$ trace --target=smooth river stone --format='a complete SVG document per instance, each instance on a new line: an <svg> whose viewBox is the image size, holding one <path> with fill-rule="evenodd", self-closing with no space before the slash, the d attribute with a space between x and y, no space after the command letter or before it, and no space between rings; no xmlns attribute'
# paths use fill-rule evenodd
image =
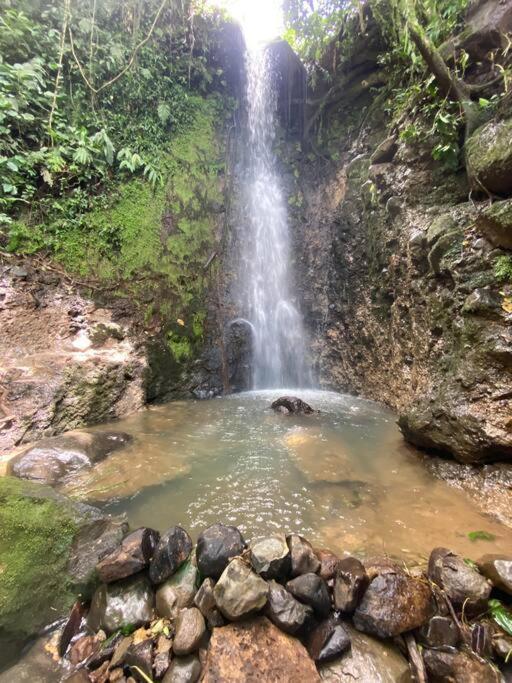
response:
<svg viewBox="0 0 512 683"><path fill-rule="evenodd" d="M300 576L287 582L286 589L295 597L300 601L312 607L317 614L324 617L328 616L331 608L331 603L327 586L324 580L316 574L310 573Z"/></svg>
<svg viewBox="0 0 512 683"><path fill-rule="evenodd" d="M236 558L229 563L214 588L214 596L218 608L227 619L234 621L242 618L263 608L267 602L269 587L267 583L253 571L243 560Z"/></svg>
<svg viewBox="0 0 512 683"><path fill-rule="evenodd" d="M348 557L340 560L337 564L333 595L335 608L346 613L352 613L356 608L369 584L369 578L364 567L360 561L352 557Z"/></svg>
<svg viewBox="0 0 512 683"><path fill-rule="evenodd" d="M183 528L177 526L170 529L162 535L160 541L155 550L150 565L149 572L149 576L153 584L160 584L175 573L178 569L189 557L192 549L192 542L190 536Z"/></svg>
<svg viewBox="0 0 512 683"><path fill-rule="evenodd" d="M495 554L489 554L483 556L478 562L478 566L481 572L492 582L494 586L507 593L512 596L512 556L499 555Z"/></svg>
<svg viewBox="0 0 512 683"><path fill-rule="evenodd" d="M296 577L303 574L310 573L317 573L320 568L320 562L318 558L315 554L312 546L308 541L298 534L292 534L287 537L287 543L290 551L291 563L291 576Z"/></svg>
<svg viewBox="0 0 512 683"><path fill-rule="evenodd" d="M464 562L463 558L445 548L435 548L431 553L428 566L428 577L444 591L452 603L457 606L465 605L465 608L475 611L485 608L492 588L492 583L474 569Z"/></svg>
<svg viewBox="0 0 512 683"><path fill-rule="evenodd" d="M156 608L157 614L161 617L174 619L180 609L192 606L197 589L197 585L199 578L198 570L189 558L176 572L176 573L159 586L156 595Z"/></svg>
<svg viewBox="0 0 512 683"><path fill-rule="evenodd" d="M201 675L201 664L197 655L190 655L185 657L176 657L172 659L170 667L162 680L162 683L196 683L199 679Z"/></svg>
<svg viewBox="0 0 512 683"><path fill-rule="evenodd" d="M253 569L265 579L285 579L289 575L290 567L290 552L284 535L277 535L256 541L250 545L251 562Z"/></svg>
<svg viewBox="0 0 512 683"><path fill-rule="evenodd" d="M202 576L206 577L210 577L216 580L220 577L231 559L242 554L245 549L246 545L242 535L236 527L220 524L216 524L211 526L199 535L197 544L196 555L198 568Z"/></svg>
<svg viewBox="0 0 512 683"><path fill-rule="evenodd" d="M265 611L265 615L277 626L282 630L288 633L293 634L300 630L304 625L310 621L313 615L313 609L297 600L280 584L275 581L269 581L269 588L268 601Z"/></svg>
<svg viewBox="0 0 512 683"><path fill-rule="evenodd" d="M175 629L176 629L173 645L173 651L178 656L188 655L198 650L202 638L206 630L205 619L197 607L192 607L181 610L177 617Z"/></svg>
<svg viewBox="0 0 512 683"><path fill-rule="evenodd" d="M145 569L149 564L160 538L159 532L149 528L141 528L131 533L124 538L121 544L117 549L110 553L97 564L96 568L100 581L106 583L110 583L133 575Z"/></svg>
<svg viewBox="0 0 512 683"><path fill-rule="evenodd" d="M108 633L112 633L126 626L141 626L150 621L153 615L154 595L152 586L145 576L140 575L112 584L102 584L96 591L93 596L87 620L89 626L93 631L97 631L101 628Z"/></svg>

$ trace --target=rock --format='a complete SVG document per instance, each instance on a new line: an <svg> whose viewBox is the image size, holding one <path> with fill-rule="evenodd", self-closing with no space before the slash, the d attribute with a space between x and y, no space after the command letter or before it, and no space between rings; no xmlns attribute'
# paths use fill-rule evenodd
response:
<svg viewBox="0 0 512 683"><path fill-rule="evenodd" d="M224 625L224 619L217 607L214 595L214 590L215 582L210 578L206 578L201 585L194 598L194 603L202 613L210 629Z"/></svg>
<svg viewBox="0 0 512 683"><path fill-rule="evenodd" d="M495 202L479 211L476 221L477 228L494 246L512 250L512 200L504 200Z"/></svg>
<svg viewBox="0 0 512 683"><path fill-rule="evenodd" d="M188 559L176 572L176 573L159 586L156 595L156 611L159 616L167 618L174 619L180 609L192 606L197 589L197 585L199 577L197 568Z"/></svg>
<svg viewBox="0 0 512 683"><path fill-rule="evenodd" d="M125 578L141 571L148 566L160 537L159 532L149 528L141 528L131 533L123 539L120 547L110 553L99 562L96 567L100 581L108 583Z"/></svg>
<svg viewBox="0 0 512 683"><path fill-rule="evenodd" d="M235 621L263 608L267 601L269 588L267 583L251 570L249 566L241 559L235 557L226 568L214 588L214 596L217 607L227 619Z"/></svg>
<svg viewBox="0 0 512 683"><path fill-rule="evenodd" d="M71 664L75 666L89 658L100 649L102 641L97 635L86 635L77 639L72 645L67 656Z"/></svg>
<svg viewBox="0 0 512 683"><path fill-rule="evenodd" d="M482 574L491 581L494 586L507 593L512 596L512 556L492 554L482 556L477 564Z"/></svg>
<svg viewBox="0 0 512 683"><path fill-rule="evenodd" d="M199 649L200 642L204 635L206 630L205 621L203 616L197 607L192 607L181 610L178 615L176 622L176 629L175 638L173 644L173 650L176 655L181 656L191 654Z"/></svg>
<svg viewBox="0 0 512 683"><path fill-rule="evenodd" d="M112 668L120 666L124 663L126 654L130 648L133 642L133 636L125 636L120 639L115 645L111 654L111 664ZM90 668L95 668L94 666L90 666Z"/></svg>
<svg viewBox="0 0 512 683"><path fill-rule="evenodd" d="M292 396L284 396L275 400L271 405L272 409L277 412L281 412L280 408L284 408L289 414L301 414L308 415L316 412L306 403L300 398Z"/></svg>
<svg viewBox="0 0 512 683"><path fill-rule="evenodd" d="M198 568L202 576L206 577L210 577L217 580L221 575L231 559L242 554L245 549L246 545L242 535L236 527L219 524L215 524L201 533L198 539L196 551L196 555Z"/></svg>
<svg viewBox="0 0 512 683"><path fill-rule="evenodd" d="M501 683L501 676L491 665L480 660L476 657L464 652L445 651L430 649L424 649L422 653L428 675L435 681L441 683Z"/></svg>
<svg viewBox="0 0 512 683"><path fill-rule="evenodd" d="M81 469L90 467L111 453L125 446L132 441L132 436L122 432L91 432L83 430L76 430L57 437L46 438L17 455L9 462L8 471L12 475L50 485L55 485L68 475Z"/></svg>
<svg viewBox="0 0 512 683"><path fill-rule="evenodd" d="M103 584L95 591L87 620L91 630L96 631L101 628L108 633L112 633L126 626L140 626L150 621L153 615L154 595L152 587L145 576L142 575L126 579L114 584Z"/></svg>
<svg viewBox="0 0 512 683"><path fill-rule="evenodd" d="M173 659L167 672L163 679L163 683L196 683L199 679L201 675L201 664L199 658L195 655L191 655L186 657L177 657Z"/></svg>
<svg viewBox="0 0 512 683"><path fill-rule="evenodd" d="M251 544L250 549L251 562L253 569L265 579L285 579L289 575L290 569L290 552L284 535L280 535L261 539Z"/></svg>
<svg viewBox="0 0 512 683"><path fill-rule="evenodd" d="M293 634L300 630L313 617L313 609L303 604L297 600L280 584L275 581L269 581L269 588L268 601L265 611L265 615L277 626L282 630L288 633Z"/></svg>
<svg viewBox="0 0 512 683"><path fill-rule="evenodd" d="M310 573L317 573L320 568L320 562L309 542L301 536L296 534L292 534L287 537L288 547L290 551L291 567L291 576L296 577L303 574Z"/></svg>
<svg viewBox="0 0 512 683"><path fill-rule="evenodd" d="M138 643L132 643L128 649L124 657L124 665L131 668L136 667L142 671L148 678L152 678L153 658L153 640L150 638Z"/></svg>
<svg viewBox="0 0 512 683"><path fill-rule="evenodd" d="M333 594L335 608L343 612L350 613L354 611L359 603L369 583L369 578L364 567L360 561L353 557L349 557L340 560L337 565L336 576Z"/></svg>
<svg viewBox="0 0 512 683"><path fill-rule="evenodd" d="M192 542L189 535L183 528L177 526L173 527L163 534L155 550L150 564L149 573L149 577L154 584L160 584L175 573L178 569L188 558L192 549Z"/></svg>
<svg viewBox="0 0 512 683"><path fill-rule="evenodd" d="M492 588L491 583L477 571L464 562L463 558L445 548L435 548L430 554L428 569L428 577L443 590L454 605L460 607L464 604L466 609L473 611L485 608Z"/></svg>
<svg viewBox="0 0 512 683"><path fill-rule="evenodd" d="M158 638L153 663L154 674L156 679L161 679L167 671L171 661L172 651L172 640L163 635Z"/></svg>
<svg viewBox="0 0 512 683"><path fill-rule="evenodd" d="M343 653L350 648L350 638L347 631L341 622L335 617L331 616L315 627L308 637L307 648L310 655L315 661L320 663L329 661L338 657Z"/></svg>
<svg viewBox="0 0 512 683"><path fill-rule="evenodd" d="M512 119L498 121L492 120L478 128L468 139L465 144L467 172L472 190L479 192L488 192L505 195L512 193Z"/></svg>
<svg viewBox="0 0 512 683"><path fill-rule="evenodd" d="M293 681L304 681L314 683L320 680L313 662L300 642L289 635L285 634L264 617L260 617L237 624L230 624L220 629L214 630L210 643L204 668L202 683L217 683L221 681L229 681L233 683L247 683L251 681L268 681L274 683L289 683Z"/></svg>
<svg viewBox="0 0 512 683"><path fill-rule="evenodd" d="M460 639L459 628L450 617L435 615L421 628L421 638L424 643L430 647L456 647Z"/></svg>
<svg viewBox="0 0 512 683"><path fill-rule="evenodd" d="M377 575L371 582L354 614L353 621L356 628L364 632L383 638L392 637L421 626L432 616L433 608L433 598L431 589L426 581L411 577L402 572L390 573Z"/></svg>
<svg viewBox="0 0 512 683"><path fill-rule="evenodd" d="M413 683L408 663L397 648L388 641L384 642L359 632L347 624L345 627L351 640L351 647L342 657L326 664L319 666L320 679L329 683Z"/></svg>
<svg viewBox="0 0 512 683"><path fill-rule="evenodd" d="M329 581L335 578L338 564L340 560L335 554L327 550L321 549L317 549L315 552L320 561L320 565L319 576L326 581Z"/></svg>
<svg viewBox="0 0 512 683"><path fill-rule="evenodd" d="M477 288L466 297L462 308L462 312L482 316L493 317L501 315L501 305L500 298L493 292L488 289L481 288Z"/></svg>
<svg viewBox="0 0 512 683"><path fill-rule="evenodd" d="M398 149L395 136L390 136L382 141L377 147L370 158L370 165L373 165L392 161Z"/></svg>
<svg viewBox="0 0 512 683"><path fill-rule="evenodd" d="M324 580L319 576L312 573L308 573L295 578L287 582L286 589L295 597L302 602L312 607L315 612L319 615L325 617L329 614L331 607L331 603L327 586Z"/></svg>

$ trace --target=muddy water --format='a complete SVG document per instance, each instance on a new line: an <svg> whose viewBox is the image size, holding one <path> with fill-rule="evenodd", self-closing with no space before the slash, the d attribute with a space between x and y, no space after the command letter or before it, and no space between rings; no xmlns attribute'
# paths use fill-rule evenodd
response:
<svg viewBox="0 0 512 683"><path fill-rule="evenodd" d="M416 452L404 444L395 422L395 415L376 403L330 392L304 391L299 394L321 413L307 417L276 415L267 407L283 390L252 392L204 402L176 402L153 408L110 425L133 434L135 444L107 459L92 471L80 475L64 488L64 492L100 505L113 513L126 513L132 526L151 525L162 530L179 522L195 536L208 525L218 521L239 526L248 539L277 530L298 532L338 553L351 552L363 555L382 551L406 559L421 559L436 545L446 545L468 557L512 548L512 531L477 511L466 495L433 478L423 467ZM468 532L482 529L496 536L494 541L469 541Z"/></svg>

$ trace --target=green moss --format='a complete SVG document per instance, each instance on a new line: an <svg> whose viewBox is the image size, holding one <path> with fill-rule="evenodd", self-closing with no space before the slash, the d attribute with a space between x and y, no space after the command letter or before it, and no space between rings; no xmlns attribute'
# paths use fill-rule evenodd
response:
<svg viewBox="0 0 512 683"><path fill-rule="evenodd" d="M496 258L494 265L494 274L497 280L502 283L512 283L512 256L508 255L501 255Z"/></svg>

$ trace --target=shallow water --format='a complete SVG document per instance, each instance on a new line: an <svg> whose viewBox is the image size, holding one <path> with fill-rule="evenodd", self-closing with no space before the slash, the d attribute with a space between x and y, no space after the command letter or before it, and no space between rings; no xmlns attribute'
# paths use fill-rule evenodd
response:
<svg viewBox="0 0 512 683"><path fill-rule="evenodd" d="M64 492L100 505L112 513L126 513L132 526L149 525L162 530L181 523L195 538L209 524L220 521L238 526L248 539L275 531L300 532L318 544L339 553L350 552L362 555L383 552L406 559L422 559L436 545L445 545L469 557L512 547L512 531L479 512L465 494L447 486L426 472L416 451L404 443L392 412L374 402L330 392L300 391L300 396L322 412L312 416L287 416L273 413L269 408L271 401L287 390L250 392L206 401L183 401L152 408L109 425L134 435L134 445L109 457L92 470L79 475L63 488ZM466 535L473 530L484 530L495 535L495 541L470 541Z"/></svg>

